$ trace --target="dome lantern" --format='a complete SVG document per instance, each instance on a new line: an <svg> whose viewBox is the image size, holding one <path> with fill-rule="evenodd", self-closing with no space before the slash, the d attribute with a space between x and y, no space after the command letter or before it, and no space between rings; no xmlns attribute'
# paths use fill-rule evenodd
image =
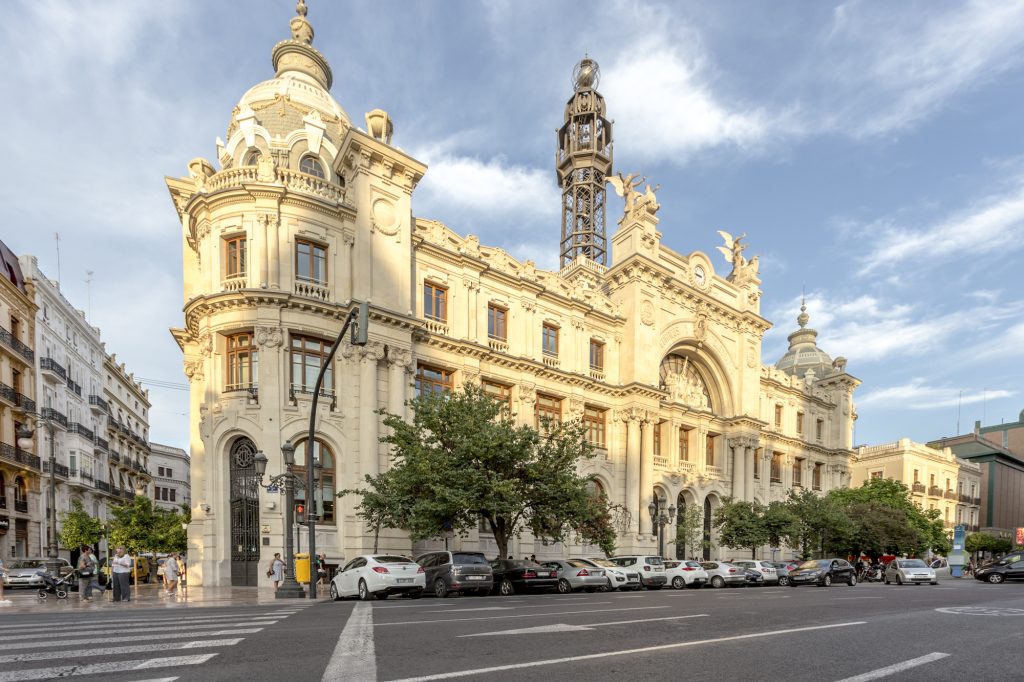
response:
<svg viewBox="0 0 1024 682"><path fill-rule="evenodd" d="M272 53L272 63L278 77L289 71L298 72L311 77L322 87L329 90L333 81L333 74L327 61L321 53L312 47L314 29L306 17L308 10L304 0L300 0L296 6L296 16L291 19L289 25L292 38L280 42L274 46Z"/></svg>
<svg viewBox="0 0 1024 682"><path fill-rule="evenodd" d="M807 312L806 302L802 298L800 310L797 320L799 328L788 336L789 348L779 361L774 366L789 375L804 378L822 378L835 371L835 364L830 356L823 350L818 347L816 342L818 331L807 327L810 318Z"/></svg>

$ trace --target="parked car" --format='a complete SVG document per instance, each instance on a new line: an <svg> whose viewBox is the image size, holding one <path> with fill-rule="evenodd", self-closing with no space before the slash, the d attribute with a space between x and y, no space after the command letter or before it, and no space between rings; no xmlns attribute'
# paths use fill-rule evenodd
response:
<svg viewBox="0 0 1024 682"><path fill-rule="evenodd" d="M706 572L708 576L708 585L715 588L742 586L746 584L746 577L744 569L737 567L725 562L709 561L700 564Z"/></svg>
<svg viewBox="0 0 1024 682"><path fill-rule="evenodd" d="M789 583L789 575L790 571L794 570L798 567L800 562L794 561L790 561L788 562L771 562L777 573L779 585L782 586L787 586Z"/></svg>
<svg viewBox="0 0 1024 682"><path fill-rule="evenodd" d="M4 584L6 588L29 587L37 589L45 584L42 577L37 574L41 571L45 572L47 559L35 557L29 558L17 558L10 560L7 566ZM67 559L57 559L61 565L59 571L62 576L71 572L73 568Z"/></svg>
<svg viewBox="0 0 1024 682"><path fill-rule="evenodd" d="M934 571L937 578L944 579L952 577L952 569L946 558L940 557L935 557L929 565Z"/></svg>
<svg viewBox="0 0 1024 682"><path fill-rule="evenodd" d="M150 563L146 557L143 556L133 557L131 581L134 583L149 583L153 578ZM111 570L107 556L99 561L99 571L103 578L98 581L104 584L109 584Z"/></svg>
<svg viewBox="0 0 1024 682"><path fill-rule="evenodd" d="M426 584L437 597L445 597L451 594L467 593L471 592L481 595L488 595L493 587L493 572L484 554L479 552L459 551L437 551L424 554L417 558L416 562L425 569L426 577Z"/></svg>
<svg viewBox="0 0 1024 682"><path fill-rule="evenodd" d="M779 575L774 565L770 561L756 560L737 560L731 562L733 565L740 566L746 569L751 569L760 572L762 575L764 584L779 584Z"/></svg>
<svg viewBox="0 0 1024 682"><path fill-rule="evenodd" d="M396 555L360 555L348 562L334 577L331 581L329 592L332 599L337 600L349 596L355 596L364 601L376 599L385 599L394 594L403 594L415 599L421 597L426 585L424 568L407 557Z"/></svg>
<svg viewBox="0 0 1024 682"><path fill-rule="evenodd" d="M987 564L976 570L974 575L976 579L994 584L998 584L1008 580L1024 580L1024 553L1016 553L1007 556L995 562Z"/></svg>
<svg viewBox="0 0 1024 682"><path fill-rule="evenodd" d="M645 555L612 556L610 560L614 563L625 568L637 570L642 586L652 590L659 590L667 584L664 563L661 557Z"/></svg>
<svg viewBox="0 0 1024 682"><path fill-rule="evenodd" d="M554 568L557 572L558 582L557 591L564 594L579 590L590 592L596 592L599 588L607 586L607 580L604 569L595 567L577 559L560 559L545 562L541 564L544 568Z"/></svg>
<svg viewBox="0 0 1024 682"><path fill-rule="evenodd" d="M885 585L894 582L898 585L909 583L914 584L929 583L936 586L938 582L935 571L920 559L894 559L886 568L884 575Z"/></svg>
<svg viewBox="0 0 1024 682"><path fill-rule="evenodd" d="M494 587L492 591L506 596L525 591L548 591L556 588L558 581L558 574L556 570L543 567L536 562L529 560L508 560L498 559L490 562L493 573Z"/></svg>
<svg viewBox="0 0 1024 682"><path fill-rule="evenodd" d="M606 591L613 591L617 589L626 590L635 590L641 588L640 577L639 572L622 567L605 558L586 558L580 560L605 570L607 580Z"/></svg>
<svg viewBox="0 0 1024 682"><path fill-rule="evenodd" d="M666 575L668 583L675 589L681 589L685 588L698 589L708 581L708 574L698 562L690 560L679 560L677 561L665 561Z"/></svg>
<svg viewBox="0 0 1024 682"><path fill-rule="evenodd" d="M795 571L789 571L789 586L794 587L801 585L813 584L819 586L828 587L835 583L845 583L850 586L855 586L857 582L854 567L844 559L837 558L806 561L800 564Z"/></svg>
<svg viewBox="0 0 1024 682"><path fill-rule="evenodd" d="M739 567L743 569L746 579L746 584L749 586L762 586L766 583L763 575L759 570L751 568Z"/></svg>

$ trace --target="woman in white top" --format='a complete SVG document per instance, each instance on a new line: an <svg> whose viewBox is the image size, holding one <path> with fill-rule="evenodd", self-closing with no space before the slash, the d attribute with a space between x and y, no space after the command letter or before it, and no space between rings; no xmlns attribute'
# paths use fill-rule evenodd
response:
<svg viewBox="0 0 1024 682"><path fill-rule="evenodd" d="M6 570L2 558L0 558L0 606L4 606L11 605L13 602L4 598L4 583L6 576Z"/></svg>

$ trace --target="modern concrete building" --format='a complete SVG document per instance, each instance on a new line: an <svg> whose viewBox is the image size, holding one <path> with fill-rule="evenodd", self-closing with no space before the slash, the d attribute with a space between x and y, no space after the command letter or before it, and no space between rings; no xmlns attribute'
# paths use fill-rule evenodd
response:
<svg viewBox="0 0 1024 682"><path fill-rule="evenodd" d="M188 455L183 449L151 442L151 452L149 460L149 468L153 476L152 496L156 506L164 509L180 511L182 505L190 506L190 464Z"/></svg>
<svg viewBox="0 0 1024 682"><path fill-rule="evenodd" d="M857 447L852 467L852 485L856 487L873 478L887 478L902 481L911 491L913 500L924 509L938 509L947 529L952 529L959 522L974 530L978 529L980 508L981 470L977 464L957 457L950 448L940 449L905 439L896 442L873 446Z"/></svg>
<svg viewBox="0 0 1024 682"><path fill-rule="evenodd" d="M21 450L18 445L17 430L28 423L28 416L36 411L36 366L35 362L36 310L34 284L24 276L18 258L0 241L0 263L4 267L0 283L0 558L39 556L41 552L42 498L40 485L41 463L36 444L29 450Z"/></svg>
<svg viewBox="0 0 1024 682"><path fill-rule="evenodd" d="M617 541L622 552L649 551L656 547L647 507L654 495L673 505L699 505L710 513L726 496L768 502L802 487L823 491L849 483L856 379L818 347L804 309L786 355L775 365L762 359L762 338L771 323L762 316L758 257L744 256L744 240L722 232L724 264L699 251L675 252L661 243L658 191L634 175L611 175L612 132L593 59L579 62L556 142L556 172L562 192L560 271L545 271L435 221L414 216L413 194L427 167L391 143L395 127L385 111L369 111L361 130L330 94L332 67L312 45L313 31L301 1L288 38L272 48L273 78L250 88L235 107L212 161L197 157L188 163L188 175L166 180L182 227L184 325L171 331L182 349L190 388L193 521L189 526L190 584L262 584L266 553L282 550L284 534L281 497L260 487L253 464L257 450L269 457L268 474L282 472L281 444L293 442L301 471L315 379L345 316L357 300L371 303L368 346L343 345L330 367L318 406L316 455L323 466L317 545L333 564L373 547L374 537L352 513L356 500L333 495L388 467L377 408L403 415L413 391L446 391L473 382L509 404L520 423L534 425L543 417L582 419L599 456L583 466L607 494L632 512ZM513 553L546 556L591 548L548 547L526 535L513 543ZM401 531L383 531L380 551L417 552ZM456 542L494 553L494 539L483 531ZM606 207L608 183L625 200ZM618 223L614 234L605 234L606 213Z"/></svg>

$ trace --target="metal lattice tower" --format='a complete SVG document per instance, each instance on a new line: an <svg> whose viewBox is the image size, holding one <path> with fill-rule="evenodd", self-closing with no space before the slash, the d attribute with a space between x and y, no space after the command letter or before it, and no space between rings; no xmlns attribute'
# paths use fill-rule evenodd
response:
<svg viewBox="0 0 1024 682"><path fill-rule="evenodd" d="M574 93L567 103L562 127L558 132L558 149L556 155L556 168L559 185L562 189L561 261L562 268L581 254L603 265L607 264L607 250L605 228L606 190L606 177L612 172L612 125L605 117L605 100L597 91L600 74L598 64L585 56L574 68L573 77Z"/></svg>

